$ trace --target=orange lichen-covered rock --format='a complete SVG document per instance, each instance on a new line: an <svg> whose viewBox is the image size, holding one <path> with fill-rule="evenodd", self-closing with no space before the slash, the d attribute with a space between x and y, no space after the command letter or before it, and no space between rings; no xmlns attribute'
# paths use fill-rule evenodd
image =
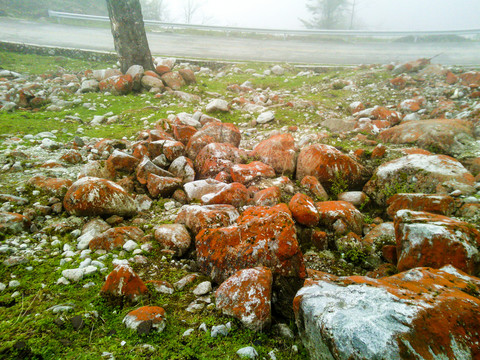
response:
<svg viewBox="0 0 480 360"><path fill-rule="evenodd" d="M258 161L254 161L248 164L239 164L233 165L230 169L230 173L233 181L244 184L248 184L256 180L264 178L273 178L276 176L275 171L272 167L262 162Z"/></svg>
<svg viewBox="0 0 480 360"><path fill-rule="evenodd" d="M62 197L65 195L72 184L72 181L68 179L56 178L49 178L42 175L36 175L28 180L28 184L35 188L45 192L53 196Z"/></svg>
<svg viewBox="0 0 480 360"><path fill-rule="evenodd" d="M273 186L266 189L255 192L254 198L253 199L253 203L257 206L274 206L280 203L281 201L281 191L279 187L277 186Z"/></svg>
<svg viewBox="0 0 480 360"><path fill-rule="evenodd" d="M166 314L164 309L160 307L154 306L144 306L139 308L128 313L122 321L127 328L138 331L141 324L148 322L148 326L149 330L144 332L146 333L150 332L150 328L154 329L158 332L162 332L166 326Z"/></svg>
<svg viewBox="0 0 480 360"><path fill-rule="evenodd" d="M398 112L390 110L384 107L379 106L375 106L372 111L372 115L371 115L374 120L387 120L392 125L399 123L401 120L401 116Z"/></svg>
<svg viewBox="0 0 480 360"><path fill-rule="evenodd" d="M73 150L69 150L71 151L66 152L60 159L65 162L72 164L78 164L82 162L83 162L83 158L81 154L77 151Z"/></svg>
<svg viewBox="0 0 480 360"><path fill-rule="evenodd" d="M163 177L173 177L173 175L167 171L155 165L146 155L136 168L136 177L139 182L143 185L147 184L148 180L150 174L152 174Z"/></svg>
<svg viewBox="0 0 480 360"><path fill-rule="evenodd" d="M180 210L175 221L177 223L183 224L195 235L203 229L222 227L231 225L239 216L238 211L231 205L206 205L202 206L198 205L185 205Z"/></svg>
<svg viewBox="0 0 480 360"><path fill-rule="evenodd" d="M365 171L362 165L347 155L343 154L342 152L331 146L322 144L316 144L305 147L300 153L297 162L297 169L296 178L301 181L304 177L309 175L317 178L323 186L330 187L339 176L348 184L349 188L354 188L362 185Z"/></svg>
<svg viewBox="0 0 480 360"><path fill-rule="evenodd" d="M137 214L137 208L135 202L125 190L120 186L109 180L91 177L83 177L75 182L68 190L65 196L63 203L65 210L72 215L81 216L116 215L127 217Z"/></svg>
<svg viewBox="0 0 480 360"><path fill-rule="evenodd" d="M203 147L196 157L194 163L196 174L198 179L214 178L220 171L225 171L229 172L233 165L243 162L246 157L245 151L239 149L228 143L212 143Z"/></svg>
<svg viewBox="0 0 480 360"><path fill-rule="evenodd" d="M116 176L116 172L109 162L102 160L98 161L90 161L85 164L82 168L77 178L86 177L94 177L106 179L110 180L114 180Z"/></svg>
<svg viewBox="0 0 480 360"><path fill-rule="evenodd" d="M170 72L165 73L161 76L161 80L165 83L164 84L174 90L178 90L184 86L186 85L186 83L182 76L177 72L172 71Z"/></svg>
<svg viewBox="0 0 480 360"><path fill-rule="evenodd" d="M186 148L187 154L190 159L195 160L197 155L203 147L211 143L229 143L235 147L239 146L241 138L240 130L234 125L229 123L211 122L205 125L196 133L190 138Z"/></svg>
<svg viewBox="0 0 480 360"><path fill-rule="evenodd" d="M478 249L480 245L480 231L470 224L440 215L423 212L416 212L408 210L400 210L394 219L398 259L397 267L401 271L417 267L426 266L437 268L450 264L463 271L475 275L480 269L480 253Z"/></svg>
<svg viewBox="0 0 480 360"><path fill-rule="evenodd" d="M251 154L252 157L256 158L258 157L260 161L272 167L275 171L277 175L291 175L294 173L296 165L296 161L295 140L291 134L278 134L260 142L253 150Z"/></svg>
<svg viewBox="0 0 480 360"><path fill-rule="evenodd" d="M384 131L378 135L382 141L398 144L414 144L419 147L430 149L434 148L438 152L449 154L453 154L463 150L463 145L458 141L461 139L473 139L473 124L469 121L457 119L430 119L432 120L410 121Z"/></svg>
<svg viewBox="0 0 480 360"><path fill-rule="evenodd" d="M271 305L272 285L273 279L271 270L265 267L255 267L257 268L246 269L238 271L221 284L215 293L216 303L216 307L224 314L232 316L240 320L244 326L254 331L261 331L267 328L271 322Z"/></svg>
<svg viewBox="0 0 480 360"><path fill-rule="evenodd" d="M121 171L130 173L134 171L140 162L139 159L124 152L118 150L114 150L107 160L107 166L112 168L117 171Z"/></svg>
<svg viewBox="0 0 480 360"><path fill-rule="evenodd" d="M480 349L478 324L480 320L479 279L468 275L449 265L439 270L427 268L417 268L393 276L376 279L358 276L346 277L338 277L317 271L315 275L318 280L307 280L304 287L298 293L294 301L294 308L297 326L301 338L311 357L315 359L327 358L334 359L340 354L343 359L476 359L480 357Z"/></svg>
<svg viewBox="0 0 480 360"><path fill-rule="evenodd" d="M108 276L101 290L101 295L110 300L111 302L123 304L127 302L137 302L140 298L142 296L148 293L148 290L144 283L129 265L123 264L121 265L117 265L113 271Z"/></svg>
<svg viewBox="0 0 480 360"><path fill-rule="evenodd" d="M136 227L130 226L125 227L121 227L108 229L108 230L90 240L89 245L90 250L94 250L101 249L109 251L117 248L121 248L129 240L140 241L144 235L143 231Z"/></svg>
<svg viewBox="0 0 480 360"><path fill-rule="evenodd" d="M173 131L174 136L176 140L181 142L185 145L187 145L192 136L198 131L195 127L183 124L179 120L172 125Z"/></svg>
<svg viewBox="0 0 480 360"><path fill-rule="evenodd" d="M476 72L472 71L471 72L467 72L459 75L459 77L462 81L462 84L468 86L472 85L476 85L480 86L480 72Z"/></svg>
<svg viewBox="0 0 480 360"><path fill-rule="evenodd" d="M444 155L435 155L413 154L383 164L378 167L370 181L365 186L363 190L370 198L378 204L384 206L388 198L399 192L415 192L431 194L438 193L446 193L456 189L463 188L464 193L473 192L474 176L468 172L460 162L451 157Z"/></svg>
<svg viewBox="0 0 480 360"><path fill-rule="evenodd" d="M192 182L195 178L195 174L194 165L191 159L184 156L180 156L173 161L170 165L168 171L176 177L181 178L184 183Z"/></svg>
<svg viewBox="0 0 480 360"><path fill-rule="evenodd" d="M306 195L301 193L296 193L292 198L288 205L294 219L300 224L307 226L316 226L320 220L320 216L314 202L311 198Z"/></svg>
<svg viewBox="0 0 480 360"><path fill-rule="evenodd" d="M100 91L108 91L115 95L122 95L130 93L133 89L133 79L131 75L119 75L117 76L113 76L99 82L99 87Z"/></svg>
<svg viewBox="0 0 480 360"><path fill-rule="evenodd" d="M455 211L455 201L451 196L443 194L434 195L430 194L412 193L403 193L401 194L396 194L387 200L388 209L387 210L387 214L393 219L397 212L402 209L405 209L417 211L423 211L442 215L449 216Z"/></svg>
<svg viewBox="0 0 480 360"><path fill-rule="evenodd" d="M326 200L328 199L328 195L322 185L317 178L313 176L307 175L301 180L300 185L310 191L312 195L316 197L319 200Z"/></svg>
<svg viewBox="0 0 480 360"><path fill-rule="evenodd" d="M262 265L272 270L274 278L274 290L277 294L275 306L286 316L291 313L291 300L305 276L305 267L302 254L296 236L294 222L285 203L272 207L253 207L246 210L237 220L236 224L229 227L202 230L196 237L197 260L200 270L212 278L215 282L220 283L239 270Z"/></svg>
<svg viewBox="0 0 480 360"><path fill-rule="evenodd" d="M196 78L194 73L193 70L189 69L179 69L178 72L182 77L185 81L187 85L196 84Z"/></svg>
<svg viewBox="0 0 480 360"><path fill-rule="evenodd" d="M334 229L337 222L341 222L345 225L346 229L350 230L357 234L362 234L364 219L363 221L363 216L360 211L355 208L355 206L348 202L342 201L325 201L315 203L317 209L320 217L319 223L330 228Z"/></svg>
<svg viewBox="0 0 480 360"><path fill-rule="evenodd" d="M147 188L150 194L153 198L162 197L167 197L173 194L176 189L181 188L183 182L181 178L170 177L158 176L154 174L149 174L147 180Z"/></svg>
<svg viewBox="0 0 480 360"><path fill-rule="evenodd" d="M227 184L218 192L205 195L202 198L202 202L207 205L218 204L227 204L232 205L236 207L240 207L248 204L250 200L250 195L247 189L243 184L236 182L229 184Z"/></svg>
<svg viewBox="0 0 480 360"><path fill-rule="evenodd" d="M154 237L156 241L158 241L162 248L168 249L174 251L176 256L181 256L187 251L191 244L191 237L188 231L184 225L180 224L163 224L155 227Z"/></svg>
<svg viewBox="0 0 480 360"><path fill-rule="evenodd" d="M16 234L23 231L27 231L31 226L30 220L23 215L15 213L5 212L0 212L0 237L6 234Z"/></svg>

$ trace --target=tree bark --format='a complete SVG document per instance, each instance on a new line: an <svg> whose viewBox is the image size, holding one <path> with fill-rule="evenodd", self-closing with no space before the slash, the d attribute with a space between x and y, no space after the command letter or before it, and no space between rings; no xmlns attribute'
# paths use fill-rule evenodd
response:
<svg viewBox="0 0 480 360"><path fill-rule="evenodd" d="M152 58L145 31L141 7L139 0L106 0L110 21L112 34L114 41L115 49L119 57L122 72L125 73L131 65L142 65L145 70L154 70Z"/></svg>

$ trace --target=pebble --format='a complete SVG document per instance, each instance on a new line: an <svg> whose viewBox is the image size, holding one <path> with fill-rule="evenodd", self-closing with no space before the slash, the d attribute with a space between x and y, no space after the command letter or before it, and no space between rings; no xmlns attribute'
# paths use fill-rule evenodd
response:
<svg viewBox="0 0 480 360"><path fill-rule="evenodd" d="M0 291L4 291L6 289L7 285L3 283L0 283Z"/></svg>
<svg viewBox="0 0 480 360"><path fill-rule="evenodd" d="M205 295L211 292L212 290L212 285L210 281L205 281L201 283L193 290L193 294L197 296L200 296Z"/></svg>
<svg viewBox="0 0 480 360"><path fill-rule="evenodd" d="M134 241L133 240L129 240L123 245L123 249L126 251L130 252L138 248L138 244Z"/></svg>
<svg viewBox="0 0 480 360"><path fill-rule="evenodd" d="M12 288L14 288L20 286L20 282L17 280L11 280L9 283L9 287Z"/></svg>
<svg viewBox="0 0 480 360"><path fill-rule="evenodd" d="M255 359L259 354L258 353L253 347L249 346L249 347L242 348L237 351L236 354L241 358Z"/></svg>
<svg viewBox="0 0 480 360"><path fill-rule="evenodd" d="M83 277L85 273L85 269L82 269L79 268L75 269L67 269L62 271L62 276L69 280L76 282L77 282L84 278Z"/></svg>
<svg viewBox="0 0 480 360"><path fill-rule="evenodd" d="M191 335L194 331L194 330L195 329L191 328L187 330L183 333L182 337L187 337Z"/></svg>
<svg viewBox="0 0 480 360"><path fill-rule="evenodd" d="M211 330L211 337L216 338L214 337L221 336L226 336L228 335L230 330L229 329L226 325L216 325L218 326L213 326Z"/></svg>

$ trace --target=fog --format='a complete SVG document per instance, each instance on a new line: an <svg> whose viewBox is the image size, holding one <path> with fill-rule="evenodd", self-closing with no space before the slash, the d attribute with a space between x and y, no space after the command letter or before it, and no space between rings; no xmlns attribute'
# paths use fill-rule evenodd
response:
<svg viewBox="0 0 480 360"><path fill-rule="evenodd" d="M356 0L356 6L354 22L355 28L370 30L451 30L480 28L480 0ZM288 29L304 29L303 23L298 19L309 19L310 15L305 7L306 0L192 0L199 6L193 17L192 23L227 26ZM185 3L189 0L166 0L170 21L183 22Z"/></svg>

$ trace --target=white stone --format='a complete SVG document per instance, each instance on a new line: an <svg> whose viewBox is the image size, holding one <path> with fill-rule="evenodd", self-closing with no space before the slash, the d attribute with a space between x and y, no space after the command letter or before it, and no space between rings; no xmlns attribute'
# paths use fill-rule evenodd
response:
<svg viewBox="0 0 480 360"><path fill-rule="evenodd" d="M253 347L249 346L249 347L242 348L237 351L236 354L241 358L254 359L258 356L258 352Z"/></svg>
<svg viewBox="0 0 480 360"><path fill-rule="evenodd" d="M129 240L123 245L123 249L126 251L130 252L138 248L138 244L134 241L133 240Z"/></svg>
<svg viewBox="0 0 480 360"><path fill-rule="evenodd" d="M257 118L257 120L256 120L258 124L264 124L272 121L275 119L275 115L273 111L268 111L261 113Z"/></svg>
<svg viewBox="0 0 480 360"><path fill-rule="evenodd" d="M6 288L7 287L6 284L2 283L0 283L0 291L4 291Z"/></svg>
<svg viewBox="0 0 480 360"><path fill-rule="evenodd" d="M229 105L228 102L222 99L213 99L206 107L206 112L209 112L207 113L218 111L227 112L229 111L228 106Z"/></svg>
<svg viewBox="0 0 480 360"><path fill-rule="evenodd" d="M197 295L195 296L200 296L205 295L211 292L212 290L212 285L210 281L205 281L201 283L193 290L193 294Z"/></svg>
<svg viewBox="0 0 480 360"><path fill-rule="evenodd" d="M9 287L12 288L14 288L20 286L20 282L17 280L11 280L9 283Z"/></svg>
<svg viewBox="0 0 480 360"><path fill-rule="evenodd" d="M195 329L191 328L187 330L183 333L182 337L187 337L191 335L194 331L194 330Z"/></svg>
<svg viewBox="0 0 480 360"><path fill-rule="evenodd" d="M227 326L225 325L220 325L216 326L213 326L211 330L211 337L216 338L214 337L221 336L227 336L229 332L229 330Z"/></svg>
<svg viewBox="0 0 480 360"><path fill-rule="evenodd" d="M279 76L284 74L285 73L285 69L279 65L276 65L272 67L271 72L274 74Z"/></svg>
<svg viewBox="0 0 480 360"><path fill-rule="evenodd" d="M62 271L62 276L69 280L76 282L77 282L84 278L83 277L85 273L85 269L82 269L79 268L75 269L67 269Z"/></svg>

